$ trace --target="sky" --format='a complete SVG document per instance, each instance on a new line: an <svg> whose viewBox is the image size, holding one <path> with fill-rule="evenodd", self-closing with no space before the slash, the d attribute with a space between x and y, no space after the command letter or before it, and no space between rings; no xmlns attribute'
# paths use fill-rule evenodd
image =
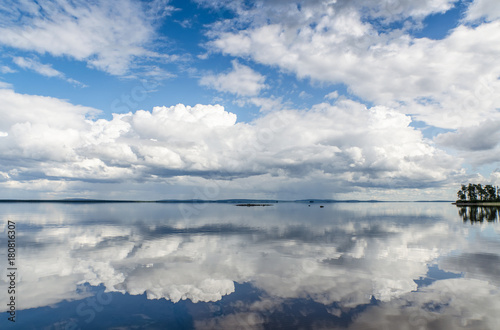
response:
<svg viewBox="0 0 500 330"><path fill-rule="evenodd" d="M453 0L353 0L265 1L191 0L120 1L6 0L0 4L0 199L9 198L200 199L253 198L288 199L317 198L345 199L414 200L455 199L459 185L469 182L500 185L500 6L496 0L457 1Z"/></svg>

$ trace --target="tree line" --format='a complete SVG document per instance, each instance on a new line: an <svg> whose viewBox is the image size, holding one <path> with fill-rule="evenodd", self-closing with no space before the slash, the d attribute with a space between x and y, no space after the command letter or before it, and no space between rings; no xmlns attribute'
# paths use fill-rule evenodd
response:
<svg viewBox="0 0 500 330"><path fill-rule="evenodd" d="M487 185L483 186L480 184L473 184L469 183L468 185L462 185L460 190L457 193L458 198L457 202L468 202L491 201L500 201L500 192L499 188L491 185Z"/></svg>

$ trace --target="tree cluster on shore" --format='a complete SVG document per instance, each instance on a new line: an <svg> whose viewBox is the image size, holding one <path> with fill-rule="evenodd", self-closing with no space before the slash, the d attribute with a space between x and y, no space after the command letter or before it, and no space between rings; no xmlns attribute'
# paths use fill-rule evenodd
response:
<svg viewBox="0 0 500 330"><path fill-rule="evenodd" d="M480 184L473 184L469 183L468 185L462 185L461 189L457 193L458 198L457 202L500 202L500 191L498 188L491 185L485 185L484 187Z"/></svg>

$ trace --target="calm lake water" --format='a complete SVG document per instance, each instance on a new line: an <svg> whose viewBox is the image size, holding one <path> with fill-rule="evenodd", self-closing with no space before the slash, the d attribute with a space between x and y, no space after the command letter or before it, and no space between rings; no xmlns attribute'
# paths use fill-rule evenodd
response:
<svg viewBox="0 0 500 330"><path fill-rule="evenodd" d="M497 209L460 209L448 203L354 203L320 204L281 203L265 207L240 207L224 204L128 204L0 203L1 233L0 328L31 329L403 329L498 329L500 322L500 230ZM7 230L8 219L16 223L15 323L9 322L9 274L7 262Z"/></svg>

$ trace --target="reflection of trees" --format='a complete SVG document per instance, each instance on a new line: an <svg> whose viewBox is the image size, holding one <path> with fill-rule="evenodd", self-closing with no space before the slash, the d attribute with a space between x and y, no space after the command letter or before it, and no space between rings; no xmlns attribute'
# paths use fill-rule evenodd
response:
<svg viewBox="0 0 500 330"><path fill-rule="evenodd" d="M486 206L460 206L458 212L462 218L464 222L470 221L471 223L478 222L482 222L485 220L489 222L493 222L497 220L499 216L500 212L500 207Z"/></svg>

